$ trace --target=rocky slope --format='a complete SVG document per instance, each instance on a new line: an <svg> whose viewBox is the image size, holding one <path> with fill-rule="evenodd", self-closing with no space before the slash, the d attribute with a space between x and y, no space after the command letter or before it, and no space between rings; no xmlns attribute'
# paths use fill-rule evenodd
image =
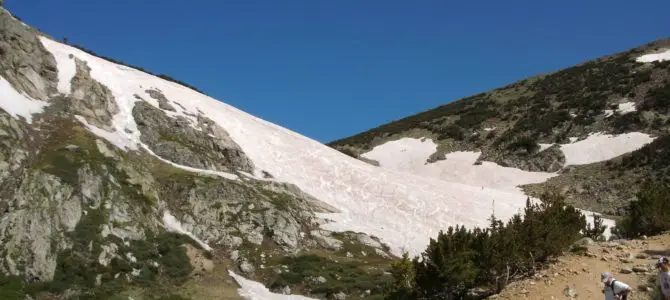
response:
<svg viewBox="0 0 670 300"><path fill-rule="evenodd" d="M85 56L52 52L43 34L27 26L0 7L0 299L159 299L173 295L194 299L239 299L238 287L229 275L230 271L264 283L277 293L303 293L318 298L348 297L354 299L379 295L388 277L384 271L392 257L388 248L373 237L362 233L325 231L318 226L324 221L316 214L334 211L332 207L309 195L294 184L273 180L269 172L257 177L254 163L224 128L201 112L175 116L174 112L185 110L176 99L169 99L159 88L145 87L143 95L135 94L135 106L124 107L113 87L99 80L97 61ZM137 136L143 147L120 147L109 134L116 131L120 114L131 117L137 128L123 128L124 135ZM62 80L69 73L71 80Z"/></svg>
<svg viewBox="0 0 670 300"><path fill-rule="evenodd" d="M462 151L473 151L481 153L476 164L486 161L527 171L553 173L558 175L547 182L524 187L526 192L536 196L547 188L555 188L567 194L570 202L584 208L615 214L632 199L640 183L647 179L666 180L668 162L664 148L670 129L668 120L670 92L670 59L663 60L670 48L670 40L659 40L652 43L585 63L553 73L522 80L501 88L462 99L367 131L354 136L331 142L329 145L349 155L370 162L364 155L380 145L406 138L429 138L437 143L437 150L424 161L430 164L444 160L446 154ZM644 134L656 140L656 144L624 157L612 158L643 147L642 143L619 153L601 159L579 160L566 156L566 149L597 134L609 137L631 133ZM603 151L596 146L583 148L583 152ZM619 146L628 143L622 139Z"/></svg>

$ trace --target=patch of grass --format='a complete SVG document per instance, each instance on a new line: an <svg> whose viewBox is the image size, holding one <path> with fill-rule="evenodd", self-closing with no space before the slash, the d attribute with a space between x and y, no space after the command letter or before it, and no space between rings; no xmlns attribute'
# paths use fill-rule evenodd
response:
<svg viewBox="0 0 670 300"><path fill-rule="evenodd" d="M336 262L330 259L315 255L303 255L296 257L286 257L281 260L280 264L288 266L289 271L279 274L271 285L271 288L280 288L286 286L299 286L305 290L309 290L313 294L331 295L340 292L344 292L348 294L358 294L370 290L372 294L382 294L390 280L381 270L377 271L372 271L361 268L358 264L351 262L344 263ZM313 279L323 277L327 281L323 283Z"/></svg>
<svg viewBox="0 0 670 300"><path fill-rule="evenodd" d="M24 300L26 293L26 285L24 281L20 277L14 276L7 276L0 274L0 299L11 300Z"/></svg>

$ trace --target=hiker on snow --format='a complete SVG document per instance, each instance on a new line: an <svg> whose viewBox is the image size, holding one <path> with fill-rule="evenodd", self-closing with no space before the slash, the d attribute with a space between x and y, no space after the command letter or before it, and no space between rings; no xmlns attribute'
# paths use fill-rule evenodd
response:
<svg viewBox="0 0 670 300"><path fill-rule="evenodd" d="M603 293L605 294L605 300L613 300L617 299L622 300L628 300L628 295L631 291L630 286L618 280L614 279L612 272L604 272L601 276L601 281L604 285Z"/></svg>
<svg viewBox="0 0 670 300"><path fill-rule="evenodd" d="M659 260L656 266L659 270L658 277L658 284L660 291L660 295L662 300L670 300L670 261L667 257L663 256Z"/></svg>

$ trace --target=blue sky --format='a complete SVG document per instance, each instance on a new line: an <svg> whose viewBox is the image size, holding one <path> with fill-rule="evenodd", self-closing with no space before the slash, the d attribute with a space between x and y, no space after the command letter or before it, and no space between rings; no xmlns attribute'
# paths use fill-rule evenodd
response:
<svg viewBox="0 0 670 300"><path fill-rule="evenodd" d="M607 54L625 50L670 35L670 1L652 0L639 2L614 0L572 1L388 1L341 0L337 1L299 0L291 1L174 1L6 0L5 6L29 24L57 38L68 37L71 42L83 45L95 52L183 80L213 96L250 113L323 142L347 136L463 97L507 84L525 77L555 70Z"/></svg>

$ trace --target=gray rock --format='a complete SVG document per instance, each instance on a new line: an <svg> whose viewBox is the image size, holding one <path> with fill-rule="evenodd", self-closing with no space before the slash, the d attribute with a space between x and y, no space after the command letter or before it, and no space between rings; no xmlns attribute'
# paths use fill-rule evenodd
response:
<svg viewBox="0 0 670 300"><path fill-rule="evenodd" d="M333 295L333 299L338 300L344 300L348 297L347 296L343 291L342 293L341 291Z"/></svg>
<svg viewBox="0 0 670 300"><path fill-rule="evenodd" d="M640 273L644 273L649 271L649 269L645 266L633 266L632 269L633 272Z"/></svg>
<svg viewBox="0 0 670 300"><path fill-rule="evenodd" d="M67 111L85 118L88 123L105 130L110 131L116 130L112 126L111 121L114 115L118 113L119 109L112 93L107 87L93 79L90 74L91 70L85 61L75 58L76 69L76 73L71 82L71 97L65 98L70 100L66 107Z"/></svg>
<svg viewBox="0 0 670 300"><path fill-rule="evenodd" d="M198 116L200 131L195 128L191 121L185 118L170 118L161 110L156 108L145 102L138 101L133 109L133 114L141 134L141 141L146 144L159 156L179 164L201 169L228 171L240 170L246 172L252 172L253 165L240 148L229 136L226 131L207 118Z"/></svg>
<svg viewBox="0 0 670 300"><path fill-rule="evenodd" d="M620 273L625 274L629 274L633 273L633 270L629 268L621 268L620 271Z"/></svg>
<svg viewBox="0 0 670 300"><path fill-rule="evenodd" d="M342 249L343 242L330 236L330 232L322 230L314 230L310 232L311 237L315 239L319 245L325 248L333 250L338 250Z"/></svg>
<svg viewBox="0 0 670 300"><path fill-rule="evenodd" d="M635 258L640 259L648 259L649 257L649 255L644 253L639 253L635 255Z"/></svg>
<svg viewBox="0 0 670 300"><path fill-rule="evenodd" d="M585 237L580 239L575 242L570 246L570 250L572 250L576 248L581 248L586 247L590 245L594 244L594 242L591 238Z"/></svg>
<svg viewBox="0 0 670 300"><path fill-rule="evenodd" d="M159 108L165 110L169 111L176 112L176 109L171 105L169 100L166 98L162 92L156 89L149 89L145 91L149 96L158 101L159 105Z"/></svg>
<svg viewBox="0 0 670 300"><path fill-rule="evenodd" d="M56 92L56 88L58 80L58 76L55 58L42 44L34 30L25 26L18 20L12 17L8 11L0 8L0 75L10 83L17 90L25 93L34 99L47 100L48 96Z"/></svg>
<svg viewBox="0 0 670 300"><path fill-rule="evenodd" d="M3 216L0 220L0 238L3 242L0 246L0 252L20 254L18 257L6 256L7 272L14 275L21 275L27 278L36 278L42 281L50 281L53 277L55 270L58 251L67 247L65 232L71 231L78 222L82 214L81 199L75 195L72 187L62 184L58 177L38 171L32 171L23 179L15 195L16 208Z"/></svg>
<svg viewBox="0 0 670 300"><path fill-rule="evenodd" d="M563 293L566 297L571 298L576 298L578 294L576 288L574 287L566 286L563 291Z"/></svg>
<svg viewBox="0 0 670 300"><path fill-rule="evenodd" d="M251 264L245 260L239 264L239 266L240 270L244 273L246 274L250 274L254 272L255 271L255 267Z"/></svg>

